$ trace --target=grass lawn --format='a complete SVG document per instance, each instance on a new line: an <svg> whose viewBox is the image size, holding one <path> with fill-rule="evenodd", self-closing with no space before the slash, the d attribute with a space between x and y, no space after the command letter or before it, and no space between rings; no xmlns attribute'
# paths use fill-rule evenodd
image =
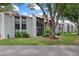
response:
<svg viewBox="0 0 79 59"><path fill-rule="evenodd" d="M59 36L63 39L59 40L51 40L45 39L45 40L42 38L20 38L8 39L0 40L0 45L75 45L74 42L76 40L79 38L79 36L78 36L74 34L72 35L61 35Z"/></svg>

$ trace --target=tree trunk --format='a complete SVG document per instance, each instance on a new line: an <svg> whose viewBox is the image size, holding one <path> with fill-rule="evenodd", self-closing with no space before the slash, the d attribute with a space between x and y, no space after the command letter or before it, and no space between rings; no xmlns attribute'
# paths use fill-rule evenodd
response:
<svg viewBox="0 0 79 59"><path fill-rule="evenodd" d="M55 37L55 26L53 26L52 29L52 36Z"/></svg>
<svg viewBox="0 0 79 59"><path fill-rule="evenodd" d="M55 37L55 30L56 26L55 25L54 18L52 18L51 23L51 28L50 26L51 32L52 37Z"/></svg>
<svg viewBox="0 0 79 59"><path fill-rule="evenodd" d="M52 12L52 4L51 3L47 3L47 5L50 17L51 21L51 28L50 26L51 30L52 37L55 37L55 23L54 16L51 15L53 15Z"/></svg>

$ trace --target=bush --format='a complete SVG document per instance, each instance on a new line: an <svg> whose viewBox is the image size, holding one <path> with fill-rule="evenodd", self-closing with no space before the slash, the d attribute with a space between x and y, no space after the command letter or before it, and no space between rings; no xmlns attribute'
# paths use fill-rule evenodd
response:
<svg viewBox="0 0 79 59"><path fill-rule="evenodd" d="M21 36L21 32L17 31L15 36L18 38L22 37Z"/></svg>
<svg viewBox="0 0 79 59"><path fill-rule="evenodd" d="M43 37L49 37L50 35L50 33L45 33L44 32Z"/></svg>
<svg viewBox="0 0 79 59"><path fill-rule="evenodd" d="M55 34L58 35L62 35L59 33Z"/></svg>
<svg viewBox="0 0 79 59"><path fill-rule="evenodd" d="M17 31L16 33L16 37L19 38L25 38L30 37L28 33L24 32L21 32Z"/></svg>
<svg viewBox="0 0 79 59"><path fill-rule="evenodd" d="M43 37L48 37L52 34L50 34L50 30L46 30L43 35Z"/></svg>
<svg viewBox="0 0 79 59"><path fill-rule="evenodd" d="M24 32L22 32L22 37L25 38L30 37L28 33Z"/></svg>

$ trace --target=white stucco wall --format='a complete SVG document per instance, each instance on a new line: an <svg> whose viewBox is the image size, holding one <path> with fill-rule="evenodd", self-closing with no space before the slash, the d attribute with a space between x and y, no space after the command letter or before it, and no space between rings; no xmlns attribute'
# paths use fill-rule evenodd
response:
<svg viewBox="0 0 79 59"><path fill-rule="evenodd" d="M4 13L1 13L0 16L0 28L1 38L4 38Z"/></svg>
<svg viewBox="0 0 79 59"><path fill-rule="evenodd" d="M28 18L26 18L26 30L29 35L32 36L32 24L31 26L32 22L32 19Z"/></svg>
<svg viewBox="0 0 79 59"><path fill-rule="evenodd" d="M63 28L64 32L67 32L67 25L69 24L66 23L65 22L63 27L65 28Z"/></svg>
<svg viewBox="0 0 79 59"><path fill-rule="evenodd" d="M3 28L3 24L2 26L3 23L3 19L2 16L4 15L0 14L0 38L2 38L3 34L3 30L2 32Z"/></svg>
<svg viewBox="0 0 79 59"><path fill-rule="evenodd" d="M56 26L56 28L55 32L58 33L60 32L60 34L62 31L63 30L63 32L67 32L67 25L71 26L70 27L69 28L69 32L72 32L71 25L72 27L73 25L73 32L75 32L77 28L75 24L71 22L66 20L65 22L64 20L64 25L61 20L61 22L59 22L59 24ZM60 30L59 32L59 25L60 24L61 24L61 28L63 26L63 29L61 29Z"/></svg>
<svg viewBox="0 0 79 59"><path fill-rule="evenodd" d="M33 22L32 29L32 33L35 38L36 36L36 31L37 33L36 28L36 17L34 15L32 20Z"/></svg>
<svg viewBox="0 0 79 59"><path fill-rule="evenodd" d="M55 31L55 33L62 33L63 32L63 28L62 30L63 27L63 24L59 24L61 25L57 24ZM60 26L60 30L59 28Z"/></svg>
<svg viewBox="0 0 79 59"><path fill-rule="evenodd" d="M1 26L2 19L1 15L2 16L0 13L0 38L1 36L1 32L2 24Z"/></svg>
<svg viewBox="0 0 79 59"><path fill-rule="evenodd" d="M28 32L30 36L36 37L36 18L34 17L32 18L27 18L26 21L27 30L26 28L27 32L27 34Z"/></svg>
<svg viewBox="0 0 79 59"><path fill-rule="evenodd" d="M55 33L59 33L59 24L57 24L55 31Z"/></svg>
<svg viewBox="0 0 79 59"><path fill-rule="evenodd" d="M4 15L4 38L7 38L9 34L9 38L11 38L15 37L15 20L13 16L8 15Z"/></svg>

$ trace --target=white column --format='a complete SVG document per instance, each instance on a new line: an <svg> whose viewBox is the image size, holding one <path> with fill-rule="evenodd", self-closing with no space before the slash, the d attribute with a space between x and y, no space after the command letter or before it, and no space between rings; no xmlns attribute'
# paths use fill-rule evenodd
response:
<svg viewBox="0 0 79 59"><path fill-rule="evenodd" d="M20 15L20 32L22 32L22 19Z"/></svg>
<svg viewBox="0 0 79 59"><path fill-rule="evenodd" d="M32 33L35 38L36 36L36 18L37 17L33 16L32 23Z"/></svg>
<svg viewBox="0 0 79 59"><path fill-rule="evenodd" d="M2 34L2 38L5 38L4 29L5 29L4 26L4 12L2 15L2 29L1 30Z"/></svg>

